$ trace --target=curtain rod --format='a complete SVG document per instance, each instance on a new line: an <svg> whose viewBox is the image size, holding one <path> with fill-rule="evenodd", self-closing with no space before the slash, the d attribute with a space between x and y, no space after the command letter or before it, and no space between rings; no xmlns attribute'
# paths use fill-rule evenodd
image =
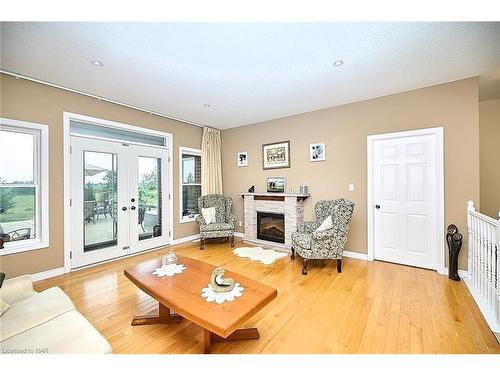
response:
<svg viewBox="0 0 500 375"><path fill-rule="evenodd" d="M198 124L200 123L191 122L178 118L166 115L158 112L152 111L135 106L103 97L73 89L41 80L4 70L0 68L0 73L14 77L17 79L22 79L34 82L56 88L75 93L96 99L99 101L102 101L118 105L157 116L180 122L182 123L199 127L207 127L206 125Z"/></svg>

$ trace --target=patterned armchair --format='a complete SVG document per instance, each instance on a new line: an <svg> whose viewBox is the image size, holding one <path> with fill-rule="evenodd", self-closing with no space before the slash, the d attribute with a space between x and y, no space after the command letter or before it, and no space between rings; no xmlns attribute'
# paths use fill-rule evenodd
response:
<svg viewBox="0 0 500 375"><path fill-rule="evenodd" d="M298 224L297 229L292 235L292 250L291 259L295 259L295 252L303 258L303 267L302 274L307 276L307 259L337 259L337 271L341 274L342 256L355 204L345 199L338 199L336 200L326 200L318 201L315 205L315 211L316 221L312 222L305 222ZM314 232L329 215L331 215L333 224L333 228L318 232Z"/></svg>
<svg viewBox="0 0 500 375"><path fill-rule="evenodd" d="M199 214L196 218L200 226L200 249L203 250L206 238L215 238L228 237L233 248L234 246L234 224L236 217L231 213L232 207L232 198L217 194L210 194L198 198L198 202ZM206 224L202 214L202 208L208 208L210 207L215 207L216 215L216 223Z"/></svg>

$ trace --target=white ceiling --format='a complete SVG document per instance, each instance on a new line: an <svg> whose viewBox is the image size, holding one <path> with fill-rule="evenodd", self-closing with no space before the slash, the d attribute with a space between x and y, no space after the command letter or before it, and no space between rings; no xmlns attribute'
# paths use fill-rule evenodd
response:
<svg viewBox="0 0 500 375"><path fill-rule="evenodd" d="M1 23L1 64L2 69L140 107L195 123L221 128L229 128L451 81L491 72L500 66L500 23L204 23ZM89 60L100 60L105 66L94 67ZM346 64L334 68L333 62L340 59Z"/></svg>

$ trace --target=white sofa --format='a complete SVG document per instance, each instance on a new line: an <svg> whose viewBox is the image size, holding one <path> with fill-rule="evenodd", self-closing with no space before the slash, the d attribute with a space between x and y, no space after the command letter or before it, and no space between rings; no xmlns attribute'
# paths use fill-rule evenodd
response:
<svg viewBox="0 0 500 375"><path fill-rule="evenodd" d="M0 290L0 299L11 306L0 318L0 353L88 353L92 354L103 353L111 353L111 347L107 341L76 309L70 298L57 286L38 293L33 290L32 280L30 274L5 280Z"/></svg>

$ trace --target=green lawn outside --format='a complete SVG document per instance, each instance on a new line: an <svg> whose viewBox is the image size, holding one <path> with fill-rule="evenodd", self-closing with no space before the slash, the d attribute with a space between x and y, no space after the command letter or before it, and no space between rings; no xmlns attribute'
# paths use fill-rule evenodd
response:
<svg viewBox="0 0 500 375"><path fill-rule="evenodd" d="M0 223L27 220L33 219L34 211L34 195L18 195L14 197L15 207L0 215Z"/></svg>

